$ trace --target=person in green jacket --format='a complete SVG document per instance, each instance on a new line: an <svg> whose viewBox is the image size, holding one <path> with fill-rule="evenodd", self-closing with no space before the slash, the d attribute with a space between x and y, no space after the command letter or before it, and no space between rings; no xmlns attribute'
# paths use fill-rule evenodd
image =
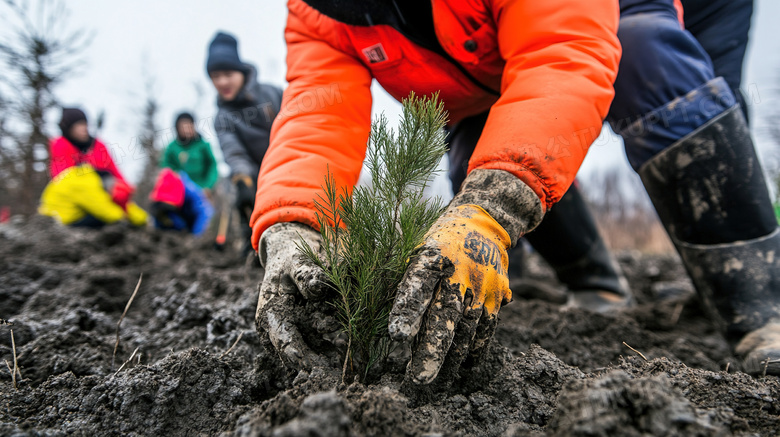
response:
<svg viewBox="0 0 780 437"><path fill-rule="evenodd" d="M195 128L193 115L184 111L176 117L175 125L177 136L165 149L161 163L161 168L169 168L175 171L186 173L190 179L207 193L213 188L218 178L217 164L208 142L204 141Z"/></svg>

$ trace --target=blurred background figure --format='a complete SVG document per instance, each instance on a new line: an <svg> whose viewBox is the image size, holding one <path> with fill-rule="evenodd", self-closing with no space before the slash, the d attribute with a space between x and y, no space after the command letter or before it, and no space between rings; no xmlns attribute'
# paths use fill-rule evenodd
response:
<svg viewBox="0 0 780 437"><path fill-rule="evenodd" d="M107 172L98 172L90 164L84 163L67 168L56 175L43 191L39 211L41 215L54 217L62 224L75 227L100 228L106 225L126 220L132 226L144 226L148 220L146 212L130 200L133 189L122 180Z"/></svg>
<svg viewBox="0 0 780 437"><path fill-rule="evenodd" d="M86 115L82 109L64 107L59 125L62 136L54 139L50 145L50 174L52 178L42 193L39 213L57 218L62 223L70 226L100 228L104 225L126 220L133 226L143 226L148 218L146 212L131 201L134 189L119 171L105 145L90 134Z"/></svg>
<svg viewBox="0 0 780 437"><path fill-rule="evenodd" d="M99 140L91 136L89 132L86 114L80 108L72 108L64 107L62 111L62 115L59 124L62 136L54 139L50 145L50 173L52 178L71 167L85 163L90 165L95 171L104 171L131 187L116 166L105 145Z"/></svg>
<svg viewBox="0 0 780 437"><path fill-rule="evenodd" d="M254 208L256 191L255 184L263 158L268 147L272 122L281 109L282 90L278 87L258 83L258 70L252 65L242 62L239 56L237 39L228 33L218 32L210 44L206 66L207 72L218 94L217 102L218 112L215 122L215 128L224 157L231 170L231 180L237 191L236 206L238 210L245 243L244 250L245 256L251 252L249 219Z"/></svg>
<svg viewBox="0 0 780 437"><path fill-rule="evenodd" d="M217 162L211 150L210 144L203 139L197 131L192 114L183 111L175 119L176 138L165 148L160 166L164 168L169 168L174 171L186 173L190 180L200 187L209 198L218 178Z"/></svg>
<svg viewBox="0 0 780 437"><path fill-rule="evenodd" d="M213 213L213 209L203 190L183 172L178 173L167 168L160 171L154 189L150 195L151 205L150 209L156 227L160 229L184 231L189 232L197 236L202 235L207 228Z"/></svg>

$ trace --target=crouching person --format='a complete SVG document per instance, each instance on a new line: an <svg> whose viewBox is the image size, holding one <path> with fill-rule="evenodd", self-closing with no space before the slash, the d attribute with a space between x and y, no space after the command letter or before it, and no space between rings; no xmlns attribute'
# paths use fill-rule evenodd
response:
<svg viewBox="0 0 780 437"><path fill-rule="evenodd" d="M90 164L81 164L63 170L48 183L43 192L39 209L40 214L53 217L63 224L74 227L100 228L105 225L125 221L136 227L144 226L147 221L147 213L130 200L133 190L127 183L106 172L98 172Z"/></svg>
<svg viewBox="0 0 780 437"><path fill-rule="evenodd" d="M186 173L179 173L167 168L159 173L154 189L150 195L151 205L151 212L154 218L155 226L160 229L186 231L198 236L203 234L207 228L213 213L213 209L203 190L188 177Z"/></svg>
<svg viewBox="0 0 780 437"><path fill-rule="evenodd" d="M178 115L175 122L176 138L166 147L160 164L160 168L169 168L174 171L183 172L209 196L218 179L218 173L217 162L211 150L210 144L203 139L196 129L193 116L189 113L183 112Z"/></svg>

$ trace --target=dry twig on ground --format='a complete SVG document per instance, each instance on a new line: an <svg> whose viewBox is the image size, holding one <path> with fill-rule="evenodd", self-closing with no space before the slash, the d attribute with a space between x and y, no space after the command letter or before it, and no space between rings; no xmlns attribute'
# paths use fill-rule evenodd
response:
<svg viewBox="0 0 780 437"><path fill-rule="evenodd" d="M221 359L222 358L229 354L235 347L241 339L243 335L244 332L242 331L234 342L228 350L221 354L219 358Z"/></svg>
<svg viewBox="0 0 780 437"><path fill-rule="evenodd" d="M16 369L16 372L14 372L14 370L8 361L9 360L4 360L9 372L13 374L14 373L16 373L21 381L22 378L21 373L19 368Z"/></svg>
<svg viewBox="0 0 780 437"><path fill-rule="evenodd" d="M113 370L117 351L120 341L120 330L121 324L131 305L140 287L143 277L143 273L141 273L138 281L134 291L129 300L117 324L116 333L116 340L115 345L113 350L112 359L111 369Z"/></svg>
<svg viewBox="0 0 780 437"><path fill-rule="evenodd" d="M636 353L642 358L646 361L648 361L647 357L643 354L634 348L629 345L624 341L623 340L622 344L631 350Z"/></svg>
<svg viewBox="0 0 780 437"><path fill-rule="evenodd" d="M767 358L764 362L764 366L762 374L763 377L766 377L769 364L772 363L780 363L780 359L776 360L773 360L769 358Z"/></svg>
<svg viewBox="0 0 780 437"><path fill-rule="evenodd" d="M11 339L13 354L13 358L14 364L12 372L12 379L13 385L15 390L18 390L17 383L17 379L16 378L18 370L17 357L14 337L13 332L13 330L10 330Z"/></svg>
<svg viewBox="0 0 780 437"><path fill-rule="evenodd" d="M115 373L114 375L116 376L126 365L132 361L138 351L139 347L137 347L130 356L127 361L126 360Z"/></svg>

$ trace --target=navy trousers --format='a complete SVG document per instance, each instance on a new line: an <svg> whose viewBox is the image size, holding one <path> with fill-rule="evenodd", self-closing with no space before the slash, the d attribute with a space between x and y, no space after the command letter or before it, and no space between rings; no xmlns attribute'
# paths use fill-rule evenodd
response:
<svg viewBox="0 0 780 437"><path fill-rule="evenodd" d="M753 0L690 0L685 2L685 29L680 23L672 0L620 0L621 15L618 35L623 47L623 53L615 86L615 97L607 118L614 131L623 137L629 162L636 170L649 159L741 100L740 86L743 62L753 8Z"/></svg>

